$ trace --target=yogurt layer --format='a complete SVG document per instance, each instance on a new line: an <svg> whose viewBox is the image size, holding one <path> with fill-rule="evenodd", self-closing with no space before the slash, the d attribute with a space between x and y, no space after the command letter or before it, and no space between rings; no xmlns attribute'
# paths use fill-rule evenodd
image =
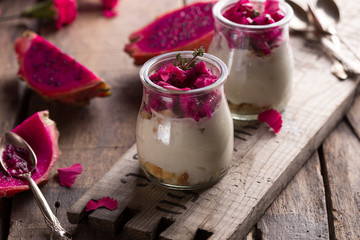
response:
<svg viewBox="0 0 360 240"><path fill-rule="evenodd" d="M194 185L208 182L217 179L226 172L232 159L233 147L233 125L227 104L221 103L210 118L204 117L197 122L192 118L172 118L166 114L152 111L151 117L144 117L144 114L139 114L137 126L137 147L139 160L142 161L146 171L153 175L157 175L165 183L173 184Z"/></svg>
<svg viewBox="0 0 360 240"><path fill-rule="evenodd" d="M228 101L233 104L239 105L245 103L255 105L260 108L264 107L270 108L285 105L290 95L293 64L292 57L289 53L290 49L286 44L282 44L278 47L273 49L270 55L258 56L250 50L234 49L234 54L239 57L233 59L228 65L230 73L227 81L225 84L225 90Z"/></svg>

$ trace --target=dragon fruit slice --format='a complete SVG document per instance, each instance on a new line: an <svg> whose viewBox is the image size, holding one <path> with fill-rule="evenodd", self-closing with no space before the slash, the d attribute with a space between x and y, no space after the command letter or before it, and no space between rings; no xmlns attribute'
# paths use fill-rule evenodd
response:
<svg viewBox="0 0 360 240"><path fill-rule="evenodd" d="M18 57L19 69L18 73L21 78L26 81L29 87L47 99L54 100L67 104L80 106L88 104L93 97L102 97L110 95L110 87L102 80L96 76L89 70L69 56L62 52L55 46L40 36L35 33L30 31L26 31L23 36L16 40L15 49Z"/></svg>
<svg viewBox="0 0 360 240"><path fill-rule="evenodd" d="M60 154L58 146L58 140L59 134L54 121L49 118L49 111L41 111L34 114L12 130L23 138L24 138L34 151L37 157L37 166L32 175L32 177L37 184L47 181L49 178L49 174L51 169L58 159ZM29 189L28 185L22 181L11 177L0 168L0 197L11 197L15 194Z"/></svg>
<svg viewBox="0 0 360 240"><path fill-rule="evenodd" d="M132 57L135 59L135 64L140 65L144 63L149 59L153 57L167 52L185 50L192 50L200 48L201 45L206 49L208 49L212 39L214 31L214 20L212 14L212 7L215 3L215 1L208 2L198 2L170 12L159 17L153 22L139 30L131 34L129 38L131 42L126 45L124 50Z"/></svg>

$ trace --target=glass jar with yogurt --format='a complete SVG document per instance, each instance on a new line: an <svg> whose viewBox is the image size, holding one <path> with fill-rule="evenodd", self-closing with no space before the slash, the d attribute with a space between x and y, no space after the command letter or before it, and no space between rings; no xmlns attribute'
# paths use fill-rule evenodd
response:
<svg viewBox="0 0 360 240"><path fill-rule="evenodd" d="M143 95L142 104L137 119L136 138L138 157L141 168L149 179L154 182L172 189L195 189L210 186L219 180L227 171L232 160L233 148L233 124L230 111L224 93L223 87L228 75L226 65L219 59L206 53L196 61L196 71L188 70L184 76L196 76L197 80L186 80L181 83L182 88L154 81L154 75L166 81L174 75L183 76L181 72L172 65L178 54L175 52L161 55L151 59L142 66L140 76L143 86ZM191 51L181 51L181 57L189 59L194 58ZM172 73L167 75L164 71L167 67L176 69ZM208 85L206 81L213 82Z"/></svg>
<svg viewBox="0 0 360 240"><path fill-rule="evenodd" d="M213 6L213 13L215 20L215 33L208 52L220 58L226 63L229 70L229 76L225 86L225 92L233 118L237 120L256 120L259 113L268 109L275 109L281 112L284 110L289 100L292 86L293 76L293 57L291 48L289 44L289 22L293 15L293 11L289 5L283 1L264 1L258 0L254 1L242 0L221 0ZM232 19L238 17L235 21Z"/></svg>

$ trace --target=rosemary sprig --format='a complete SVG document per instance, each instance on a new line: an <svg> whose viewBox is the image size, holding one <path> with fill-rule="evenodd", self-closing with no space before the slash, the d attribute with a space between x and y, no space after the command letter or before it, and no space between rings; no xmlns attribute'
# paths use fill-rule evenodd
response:
<svg viewBox="0 0 360 240"><path fill-rule="evenodd" d="M184 71L188 70L195 66L195 61L197 57L202 56L204 55L205 51L203 47L202 46L197 50L198 49L194 49L193 56L193 58L189 60L190 59L184 58L182 58L180 53L177 54L176 58L173 63L174 65L178 67Z"/></svg>

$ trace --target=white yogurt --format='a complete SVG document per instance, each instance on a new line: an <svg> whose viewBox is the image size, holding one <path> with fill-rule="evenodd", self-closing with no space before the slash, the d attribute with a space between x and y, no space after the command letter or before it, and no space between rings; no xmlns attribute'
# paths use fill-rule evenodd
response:
<svg viewBox="0 0 360 240"><path fill-rule="evenodd" d="M232 158L233 148L233 125L227 104L222 102L218 108L212 114L210 119L206 117L201 119L197 122L192 118L170 118L160 113L152 112L152 118L146 118L139 114L137 126L137 147L139 159L144 167L148 163L159 168L167 173L178 175L186 175L186 182L180 184L191 185L196 185L215 180L225 173L229 166ZM174 184L179 184L177 179L162 179L165 183ZM152 172L149 168L144 171Z"/></svg>
<svg viewBox="0 0 360 240"><path fill-rule="evenodd" d="M292 67L293 62L291 54L289 54L290 48L285 44L283 44L278 47L272 49L272 51L269 55L257 56L250 50L235 49L234 54L236 57L228 65L230 73L227 81L225 84L225 91L227 98L230 103L238 105L243 104L251 104L261 108L277 108L280 106L286 105L291 91Z"/></svg>
<svg viewBox="0 0 360 240"><path fill-rule="evenodd" d="M226 63L229 70L229 76L224 87L226 96L234 119L250 120L257 119L257 114L267 109L273 108L282 111L288 103L291 93L293 73L293 57L291 48L286 40L278 46L272 48L270 54L260 56L256 55L254 51L250 49L229 49L227 40L223 37L220 41L211 45L209 51L221 59Z"/></svg>

